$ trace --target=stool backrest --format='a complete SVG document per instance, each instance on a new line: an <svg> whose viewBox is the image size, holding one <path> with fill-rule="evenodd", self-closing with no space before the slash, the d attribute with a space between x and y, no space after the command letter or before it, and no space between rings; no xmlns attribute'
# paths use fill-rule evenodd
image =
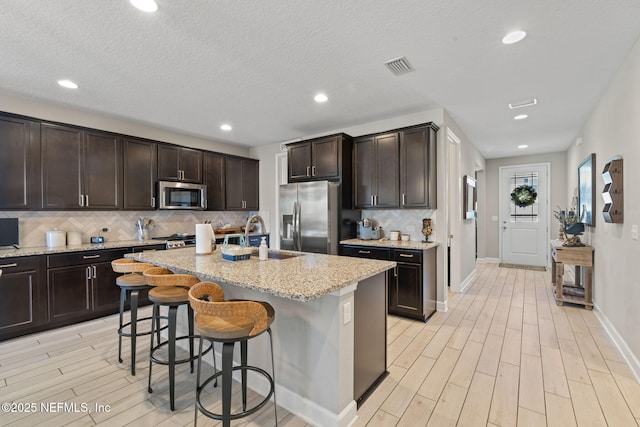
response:
<svg viewBox="0 0 640 427"><path fill-rule="evenodd" d="M147 285L159 287L163 286L170 287L177 287L190 288L201 281L195 276L187 274L175 274L166 268L160 267L152 267L145 270L143 273Z"/></svg>
<svg viewBox="0 0 640 427"><path fill-rule="evenodd" d="M121 258L112 261L111 263L113 271L119 273L141 273L150 268L154 266L148 263L140 262L130 259L125 258Z"/></svg>
<svg viewBox="0 0 640 427"><path fill-rule="evenodd" d="M224 290L218 285L211 282L201 282L192 287L189 291L189 296L190 304L194 311L198 314L217 317L233 321L233 318L250 318L254 323L252 330L249 332L249 336L258 335L267 329L273 321L274 313L270 305L261 303L256 301L237 300L229 301L224 301Z"/></svg>

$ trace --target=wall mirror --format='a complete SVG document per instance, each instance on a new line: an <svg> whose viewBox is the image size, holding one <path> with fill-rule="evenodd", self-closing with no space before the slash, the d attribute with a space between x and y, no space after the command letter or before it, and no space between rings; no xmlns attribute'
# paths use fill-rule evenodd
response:
<svg viewBox="0 0 640 427"><path fill-rule="evenodd" d="M578 167L578 196L577 205L578 215L584 215L582 222L586 225L591 226L595 226L595 221L593 213L595 209L595 153L591 153Z"/></svg>
<svg viewBox="0 0 640 427"><path fill-rule="evenodd" d="M475 179L465 174L463 181L463 219L475 219L477 216L476 206L477 202L477 183Z"/></svg>

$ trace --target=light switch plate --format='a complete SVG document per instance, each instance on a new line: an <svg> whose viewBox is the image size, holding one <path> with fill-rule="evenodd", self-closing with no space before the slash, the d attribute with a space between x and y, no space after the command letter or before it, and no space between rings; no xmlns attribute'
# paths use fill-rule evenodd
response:
<svg viewBox="0 0 640 427"><path fill-rule="evenodd" d="M352 315L351 308L351 302L346 302L343 306L343 322L346 326L351 320Z"/></svg>
<svg viewBox="0 0 640 427"><path fill-rule="evenodd" d="M634 240L638 240L638 225L632 225L631 228L631 238Z"/></svg>

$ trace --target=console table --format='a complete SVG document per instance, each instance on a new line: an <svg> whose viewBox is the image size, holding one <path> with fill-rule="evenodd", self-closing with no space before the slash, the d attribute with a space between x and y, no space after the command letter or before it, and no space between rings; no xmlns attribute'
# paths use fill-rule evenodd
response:
<svg viewBox="0 0 640 427"><path fill-rule="evenodd" d="M552 269L551 276L557 305L562 305L566 302L584 305L586 309L591 310L593 307L592 298L593 254L594 248L590 246L570 247L562 246L563 242L558 240L551 240ZM564 273L564 264L575 265L575 284L565 284L563 279ZM585 280L584 286L581 285L581 273L584 268Z"/></svg>

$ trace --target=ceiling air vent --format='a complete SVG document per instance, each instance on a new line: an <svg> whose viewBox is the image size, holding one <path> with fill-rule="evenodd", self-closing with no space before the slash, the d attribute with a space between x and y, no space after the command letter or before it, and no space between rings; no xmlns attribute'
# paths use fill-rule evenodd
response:
<svg viewBox="0 0 640 427"><path fill-rule="evenodd" d="M386 67L395 75L402 75L414 71L414 69L405 57L399 57L385 62Z"/></svg>

